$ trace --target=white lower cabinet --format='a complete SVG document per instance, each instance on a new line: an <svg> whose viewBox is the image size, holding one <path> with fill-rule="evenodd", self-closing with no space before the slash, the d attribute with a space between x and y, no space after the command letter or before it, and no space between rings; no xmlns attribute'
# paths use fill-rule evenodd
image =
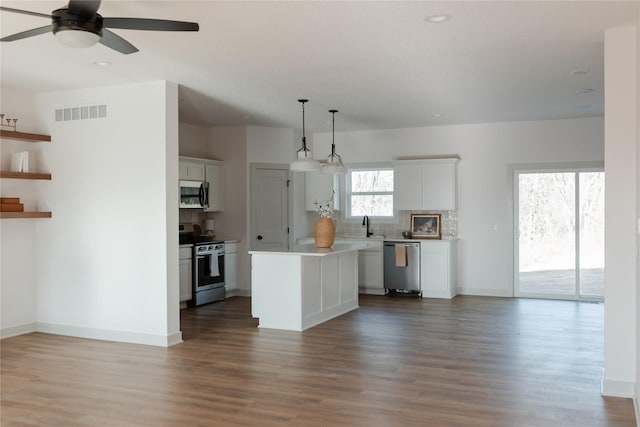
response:
<svg viewBox="0 0 640 427"><path fill-rule="evenodd" d="M229 243L225 242L225 257L224 261L225 275L225 290L227 293L238 289L238 266L237 243Z"/></svg>
<svg viewBox="0 0 640 427"><path fill-rule="evenodd" d="M193 275L192 252L192 247L179 247L179 288L180 302L191 300L192 296L192 281Z"/></svg>
<svg viewBox="0 0 640 427"><path fill-rule="evenodd" d="M360 244L366 247L358 251L358 285L360 293L369 294L377 294L384 295L383 278L383 240L370 239L336 238L334 243L345 243ZM314 238L302 238L297 241L298 244L314 244Z"/></svg>
<svg viewBox="0 0 640 427"><path fill-rule="evenodd" d="M382 242L375 242L371 247L358 252L358 275L359 289L361 293L374 294L384 294L383 279L383 261Z"/></svg>
<svg viewBox="0 0 640 427"><path fill-rule="evenodd" d="M457 285L456 264L457 244L455 240L444 240L442 241L427 241L421 242L421 287L423 297L440 298L450 299L457 295L458 291Z"/></svg>

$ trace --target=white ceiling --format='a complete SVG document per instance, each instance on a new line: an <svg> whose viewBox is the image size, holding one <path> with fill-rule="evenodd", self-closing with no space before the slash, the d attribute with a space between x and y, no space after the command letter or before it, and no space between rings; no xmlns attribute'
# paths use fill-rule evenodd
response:
<svg viewBox="0 0 640 427"><path fill-rule="evenodd" d="M249 125L301 127L301 113L297 98L307 98L307 128L311 131L331 130L329 109L337 108L336 130L375 129L453 124L598 116L603 114L603 29L638 23L638 1L384 1L280 1L103 1L99 11L103 16L160 18L199 22L199 33L181 33L114 30L141 50L137 54L123 55L100 45L79 51L59 44L51 34L0 44L2 85L35 92L104 86L164 79L180 83L180 120L198 125ZM46 19L0 11L1 37L48 24ZM65 5L66 1L1 1L2 6L46 13ZM451 14L451 21L438 24L426 23L425 17L436 14ZM95 61L111 61L111 67L97 67ZM590 69L589 74L571 74L578 69ZM593 89L592 93L580 93L580 89Z"/></svg>

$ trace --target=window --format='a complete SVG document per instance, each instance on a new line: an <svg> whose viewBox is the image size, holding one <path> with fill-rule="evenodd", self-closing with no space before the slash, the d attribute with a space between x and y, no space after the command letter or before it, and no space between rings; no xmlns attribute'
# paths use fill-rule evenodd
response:
<svg viewBox="0 0 640 427"><path fill-rule="evenodd" d="M347 175L346 196L348 217L360 217L366 215L374 217L394 217L393 204L394 172L392 168L369 168L367 169L359 169L349 170Z"/></svg>

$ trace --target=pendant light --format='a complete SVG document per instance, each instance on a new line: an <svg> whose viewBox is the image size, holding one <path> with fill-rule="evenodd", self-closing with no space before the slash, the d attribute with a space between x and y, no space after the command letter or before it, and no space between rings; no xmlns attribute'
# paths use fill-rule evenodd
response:
<svg viewBox="0 0 640 427"><path fill-rule="evenodd" d="M290 171L299 171L303 172L316 171L320 170L320 162L312 158L312 152L306 147L305 126L305 115L304 104L309 101L306 99L301 99L297 100L302 104L302 129L303 133L302 138L302 148L297 151L296 159L290 165Z"/></svg>
<svg viewBox="0 0 640 427"><path fill-rule="evenodd" d="M332 135L332 144L331 153L328 157L326 163L321 166L321 172L328 174L345 174L347 171L347 169L342 162L341 156L338 155L335 151L335 113L339 111L334 109L329 111L332 115L333 128Z"/></svg>

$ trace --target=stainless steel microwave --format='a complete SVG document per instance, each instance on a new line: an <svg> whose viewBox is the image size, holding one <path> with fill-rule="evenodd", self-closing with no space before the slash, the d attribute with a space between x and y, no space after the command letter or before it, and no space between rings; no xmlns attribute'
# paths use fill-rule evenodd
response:
<svg viewBox="0 0 640 427"><path fill-rule="evenodd" d="M179 180L180 188L180 208L206 208L209 204L209 185L207 182L199 181Z"/></svg>

